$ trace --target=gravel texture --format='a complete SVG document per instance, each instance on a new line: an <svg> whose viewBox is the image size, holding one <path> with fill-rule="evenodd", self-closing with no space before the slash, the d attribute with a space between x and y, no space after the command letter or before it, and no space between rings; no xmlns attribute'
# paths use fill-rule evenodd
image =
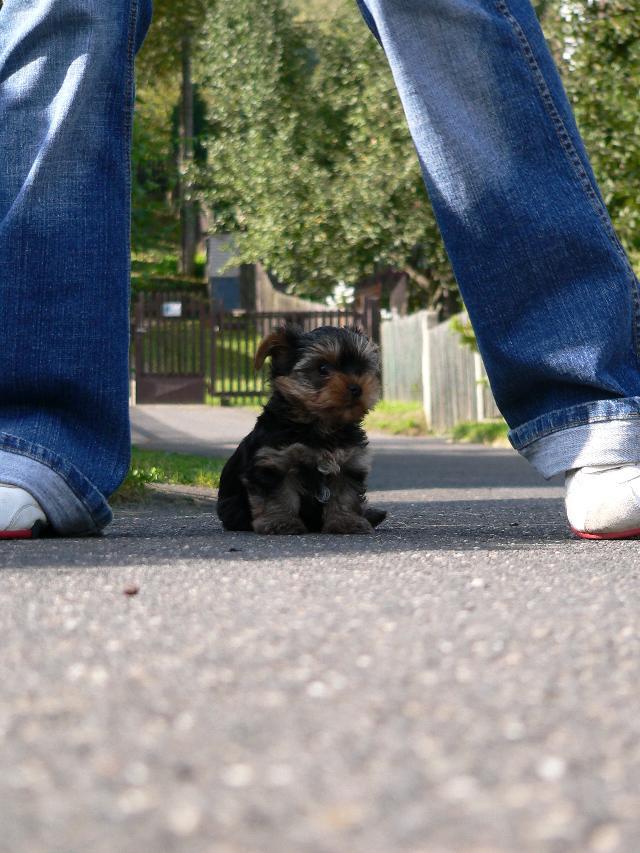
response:
<svg viewBox="0 0 640 853"><path fill-rule="evenodd" d="M372 537L263 537L221 533L210 499L174 500L121 509L106 536L90 539L3 543L0 555L0 850L12 853L148 853L203 851L207 853L499 853L503 851L636 851L640 849L639 592L637 542L592 543L570 539L562 513L561 486L540 480L514 453L426 440L373 438L376 455L372 499L388 509L391 517Z"/></svg>

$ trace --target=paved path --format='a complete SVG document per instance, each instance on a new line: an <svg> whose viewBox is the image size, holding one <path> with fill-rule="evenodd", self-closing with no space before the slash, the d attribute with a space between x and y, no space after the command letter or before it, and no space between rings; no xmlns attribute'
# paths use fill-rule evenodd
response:
<svg viewBox="0 0 640 853"><path fill-rule="evenodd" d="M232 453L241 438L253 428L259 410L238 407L191 405L142 405L132 407L132 441L137 447L209 455L227 456Z"/></svg>
<svg viewBox="0 0 640 853"><path fill-rule="evenodd" d="M493 853L523 851L635 852L640 849L640 606L637 543L585 543L566 536L559 485L541 482L514 454L428 440L375 439L374 498L390 510L390 520L372 537L263 537L221 533L210 503L166 503L122 510L104 538L3 544L0 580L0 850L15 853L95 851L108 853L299 853ZM198 412L171 426L179 411L136 411L135 420L153 444L152 417L165 423L162 442L185 442L193 429L199 450L224 447L233 436L231 418L247 419L228 410Z"/></svg>

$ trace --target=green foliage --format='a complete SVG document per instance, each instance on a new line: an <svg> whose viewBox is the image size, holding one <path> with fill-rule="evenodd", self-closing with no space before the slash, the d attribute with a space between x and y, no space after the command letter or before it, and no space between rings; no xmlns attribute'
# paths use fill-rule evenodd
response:
<svg viewBox="0 0 640 853"><path fill-rule="evenodd" d="M476 336L470 321L468 315L464 314L458 314L451 318L449 324L451 328L458 336L461 344L474 351L478 351Z"/></svg>
<svg viewBox="0 0 640 853"><path fill-rule="evenodd" d="M202 102L192 84L192 60L194 45L198 40L206 9L213 9L214 0L183 0L179 3L155 0L153 25L137 61L137 113L134 127L133 150L134 200L134 247L138 231L143 230L149 220L148 209L162 200L181 224L183 251L180 266L190 273L194 273L193 254L196 243L196 215L190 204L191 194L188 165L194 157L196 163L204 161L204 151L200 138L209 132L204 119ZM188 223L184 213L187 207L189 212Z"/></svg>
<svg viewBox="0 0 640 853"><path fill-rule="evenodd" d="M282 0L239 0L220 7L208 18L203 46L207 57L204 88L210 105L210 121L219 131L209 146L209 171L202 185L202 194L214 209L219 230L240 230L239 257L248 262L259 259L300 293L317 296L328 293L338 281L354 282L378 268L391 266L403 269L407 262L423 271L437 299L455 286L433 218L400 103L384 56L350 2L327 29L311 20L298 21Z"/></svg>
<svg viewBox="0 0 640 853"><path fill-rule="evenodd" d="M135 177L133 189L134 204L147 195L158 195L167 191L175 180L172 169L168 168L171 155L170 115L165 97L152 87L138 89L136 105L136 118L134 125L132 159L132 169Z"/></svg>
<svg viewBox="0 0 640 853"><path fill-rule="evenodd" d="M180 66L183 42L185 38L198 39L204 16L216 8L216 0L154 0L153 23L138 62L139 68L138 73L143 81L150 84L169 79L177 80Z"/></svg>
<svg viewBox="0 0 640 853"><path fill-rule="evenodd" d="M640 138L637 131L640 114L640 8L637 3L626 0L606 0L596 3L585 0L572 0L564 5L554 0L542 22L556 53L565 85L595 173L615 227L626 249L638 260L640 253Z"/></svg>
<svg viewBox="0 0 640 853"><path fill-rule="evenodd" d="M177 183L175 110L179 100L180 57L185 36L193 41L193 76L204 103L204 116L196 97L196 156L188 184L212 209L217 230L239 230L239 259L248 262L261 261L301 295L323 297L341 280L349 284L385 266L408 271L412 284L410 307L440 307L453 314L459 306L455 283L427 198L414 149L386 59L358 13L354 0L238 0L223 4L211 0L157 1L154 24L140 58L138 79L139 105L134 138L134 244L154 229L153 205L166 205ZM640 137L637 132L640 79L640 18L636 4L623 0L540 0L535 4L560 69L614 224L632 258L640 259ZM473 347L471 329L460 329L464 341Z"/></svg>
<svg viewBox="0 0 640 853"><path fill-rule="evenodd" d="M168 199L177 179L177 167L173 149L171 114L172 105L165 88L140 85L137 90L136 109L133 132L132 157L132 239L134 247L138 247L141 241L148 244L147 234L151 233L151 239L163 239L166 214L158 221L157 212L161 205L167 210L171 209Z"/></svg>
<svg viewBox="0 0 640 853"><path fill-rule="evenodd" d="M134 204L137 199L140 206L134 210L132 225L131 278L132 292L167 290L172 291L187 291L201 294L205 291L204 270L204 258L199 255L195 277L186 276L179 273L178 247L179 243L179 223L174 211L166 202L157 198L153 191L141 186L134 196Z"/></svg>
<svg viewBox="0 0 640 853"><path fill-rule="evenodd" d="M175 154L175 134L173 116L179 95L178 76L175 69L169 63L161 74L158 70L162 63L159 53L163 56L164 46L158 46L158 33L162 31L161 19L154 22L138 60L136 71L136 106L133 130L132 161L132 242L134 253L134 274L147 269L153 278L150 256L167 255L179 239L177 213L171 197L178 180L177 160ZM145 266L141 269L137 262L143 258L135 256L146 255ZM140 280L140 275L134 275L134 285Z"/></svg>

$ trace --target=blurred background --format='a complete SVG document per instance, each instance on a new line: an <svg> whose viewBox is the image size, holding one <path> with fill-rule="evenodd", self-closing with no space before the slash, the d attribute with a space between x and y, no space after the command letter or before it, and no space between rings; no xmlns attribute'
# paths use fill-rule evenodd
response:
<svg viewBox="0 0 640 853"><path fill-rule="evenodd" d="M444 319L460 309L459 297L423 186L416 157L382 50L368 31L353 0L234 0L233 4L208 0L156 0L154 24L139 58L134 151L134 288L205 285L205 234L234 233L237 258L246 263L262 262L282 289L319 301L333 296L343 303L362 279L389 271L406 274L408 311L431 307ZM535 7L564 79L615 226L634 261L640 258L640 98L640 5L637 0L545 1ZM383 288L382 307L389 308L389 288Z"/></svg>
<svg viewBox="0 0 640 853"><path fill-rule="evenodd" d="M475 439L505 440L506 429L490 393L485 372L435 222L396 90L383 52L360 16L355 0L184 0L180 3L156 0L154 24L139 57L133 164L133 286L136 308L132 371L136 402L191 402L256 403L265 395L264 377L254 377L253 354L262 333L291 315L308 326L339 322L360 322L383 347L383 410L399 419L397 429L444 432L471 427ZM535 6L567 89L615 226L634 263L640 262L640 0L544 0ZM327 310L351 312L339 318Z"/></svg>

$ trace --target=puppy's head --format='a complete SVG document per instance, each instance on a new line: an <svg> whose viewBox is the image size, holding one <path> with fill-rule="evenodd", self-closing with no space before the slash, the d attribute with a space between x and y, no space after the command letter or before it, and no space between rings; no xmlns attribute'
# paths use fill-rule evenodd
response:
<svg viewBox="0 0 640 853"><path fill-rule="evenodd" d="M351 327L324 326L307 333L294 326L288 325L275 330L262 341L256 354L256 367L260 368L267 357L271 357L271 372L272 384L299 413L327 423L350 423L360 421L379 399L381 390L379 349L361 330Z"/></svg>

